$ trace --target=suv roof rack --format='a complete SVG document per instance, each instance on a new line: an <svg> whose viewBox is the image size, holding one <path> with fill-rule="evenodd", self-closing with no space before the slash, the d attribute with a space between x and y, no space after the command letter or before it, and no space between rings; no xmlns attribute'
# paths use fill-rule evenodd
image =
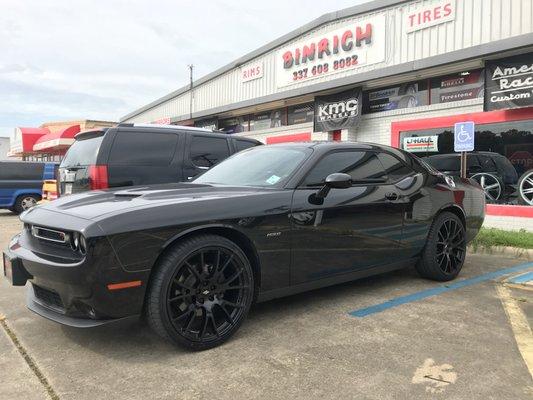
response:
<svg viewBox="0 0 533 400"><path fill-rule="evenodd" d="M194 131L214 133L218 133L218 132L208 129L196 127L178 125L158 124L153 124L133 123L121 123L117 125L120 127L129 127L152 128L177 129L189 131Z"/></svg>

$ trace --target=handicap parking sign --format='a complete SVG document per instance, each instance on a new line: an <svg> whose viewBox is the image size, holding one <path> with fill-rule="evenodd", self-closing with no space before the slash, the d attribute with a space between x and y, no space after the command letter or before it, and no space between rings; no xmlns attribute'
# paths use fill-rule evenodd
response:
<svg viewBox="0 0 533 400"><path fill-rule="evenodd" d="M475 122L462 122L455 124L454 143L454 152L465 152L474 150L475 136Z"/></svg>

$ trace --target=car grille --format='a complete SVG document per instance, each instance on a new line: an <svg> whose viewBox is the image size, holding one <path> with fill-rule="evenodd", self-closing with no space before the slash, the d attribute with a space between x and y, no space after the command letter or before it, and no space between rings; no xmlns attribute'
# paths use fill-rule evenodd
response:
<svg viewBox="0 0 533 400"><path fill-rule="evenodd" d="M37 299L41 301L45 305L55 308L64 309L63 303L59 295L55 292L41 287L36 285L33 285L34 294Z"/></svg>
<svg viewBox="0 0 533 400"><path fill-rule="evenodd" d="M67 233L60 231L33 225L30 229L32 236L39 239L56 243L64 244L69 242L69 236Z"/></svg>

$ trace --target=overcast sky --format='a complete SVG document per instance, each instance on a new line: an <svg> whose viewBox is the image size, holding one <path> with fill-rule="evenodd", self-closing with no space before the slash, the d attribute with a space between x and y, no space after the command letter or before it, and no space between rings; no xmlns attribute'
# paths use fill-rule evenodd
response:
<svg viewBox="0 0 533 400"><path fill-rule="evenodd" d="M188 64L195 64L195 79L216 69L327 12L334 11L365 2L364 0L337 0L333 1L313 0L298 1L276 0L159 0L155 1L119 0L0 0L0 136L9 136L15 126L37 126L47 121L81 118L111 120L116 121L125 114L188 83Z"/></svg>

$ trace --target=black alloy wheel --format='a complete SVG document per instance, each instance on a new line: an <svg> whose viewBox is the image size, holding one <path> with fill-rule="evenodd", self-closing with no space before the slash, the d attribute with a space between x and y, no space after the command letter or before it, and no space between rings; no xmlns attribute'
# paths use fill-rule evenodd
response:
<svg viewBox="0 0 533 400"><path fill-rule="evenodd" d="M426 244L416 268L420 275L426 278L441 281L447 281L455 279L461 270L466 256L466 237L464 224L454 213L448 212L443 212L437 216L432 225L429 232Z"/></svg>
<svg viewBox="0 0 533 400"><path fill-rule="evenodd" d="M253 276L249 261L240 248L225 238L212 235L206 235L187 240L179 245L163 258L149 289L147 313L150 324L156 332L194 350L204 350L221 344L235 332L245 318L252 302L254 289Z"/></svg>

